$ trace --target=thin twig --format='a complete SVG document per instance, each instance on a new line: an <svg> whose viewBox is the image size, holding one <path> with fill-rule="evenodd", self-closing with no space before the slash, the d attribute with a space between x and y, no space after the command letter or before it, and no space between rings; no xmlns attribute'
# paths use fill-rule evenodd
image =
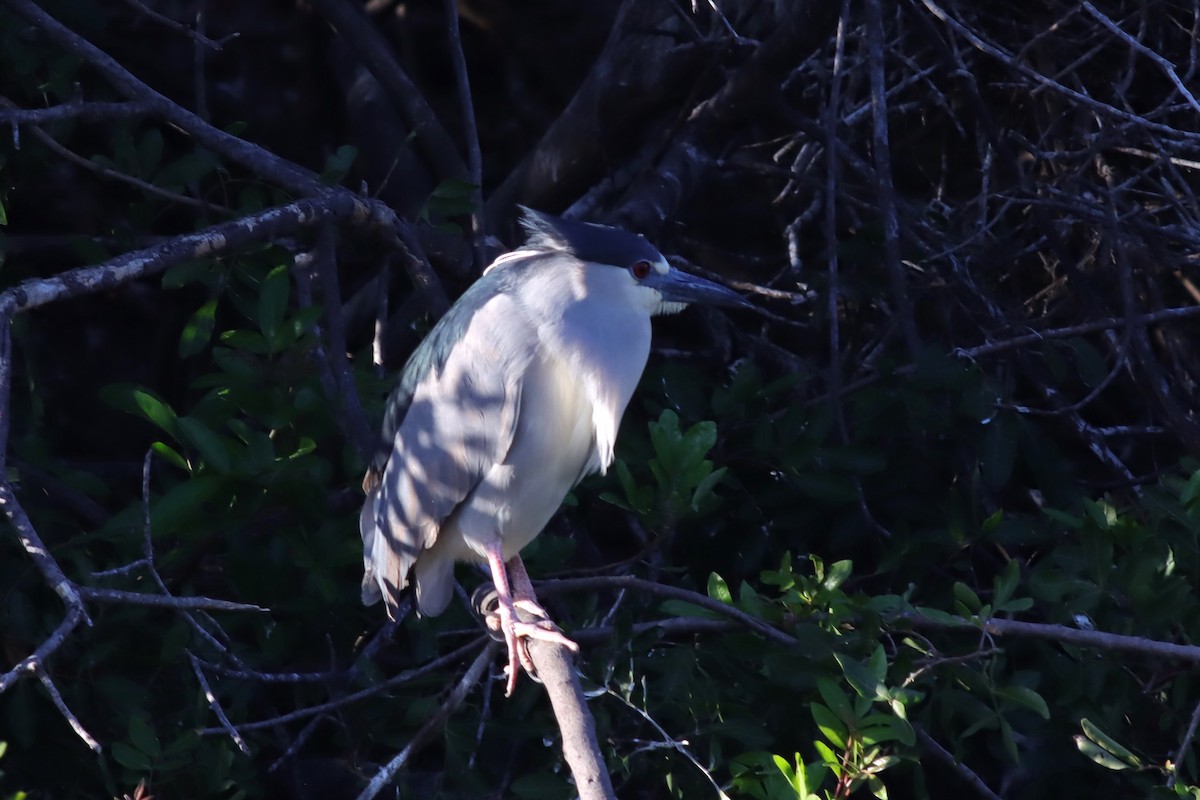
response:
<svg viewBox="0 0 1200 800"><path fill-rule="evenodd" d="M220 52L226 44L238 38L240 34L235 32L226 36L219 40L212 40L200 32L161 14L138 0L125 0L126 3L148 18L169 29L189 37L199 45L214 51Z"/></svg>
<svg viewBox="0 0 1200 800"><path fill-rule="evenodd" d="M84 741L93 752L98 753L103 752L100 744L86 729L66 704L59 691L40 663L29 668L35 674L49 695L54 705L80 739Z"/></svg>
<svg viewBox="0 0 1200 800"><path fill-rule="evenodd" d="M712 776L711 772L698 761L688 748L689 741L685 740L678 740L668 734L664 728L647 712L635 705L622 695L606 687L605 694L617 700L652 726L660 736L662 744L680 754L696 768L707 780L721 800L728 800L728 797Z"/></svg>
<svg viewBox="0 0 1200 800"><path fill-rule="evenodd" d="M919 727L914 725L913 727L921 746L963 779L978 795L986 800L1002 800L1000 796L990 789L978 775L968 767L957 759L930 735Z"/></svg>
<svg viewBox="0 0 1200 800"><path fill-rule="evenodd" d="M243 611L268 612L269 609L256 605L205 597L187 596L161 595L84 586L76 586L77 593L83 600L104 603L163 608L192 611L200 610L219 611Z"/></svg>
<svg viewBox="0 0 1200 800"><path fill-rule="evenodd" d="M684 601L732 619L776 643L791 646L799 644L795 638L748 614L735 607L695 592L630 576L596 576L579 578L544 580L536 583L535 587L539 596L565 592L590 591L601 589L627 589Z"/></svg>
<svg viewBox="0 0 1200 800"><path fill-rule="evenodd" d="M203 671L197 658L189 650L187 654L194 673L204 693L207 702L218 718L224 731L228 734L243 754L250 755L250 749L239 731L232 725L219 701L216 697Z"/></svg>
<svg viewBox="0 0 1200 800"><path fill-rule="evenodd" d="M1131 123L1150 131L1193 143L1200 143L1200 133L1183 130L1149 120L1144 117L1095 99L1087 94L1070 88L1046 76L1016 59L1003 49L985 40L932 0L920 0L932 15L949 26L973 46L1042 85L1081 105L1125 122Z"/></svg>
<svg viewBox="0 0 1200 800"><path fill-rule="evenodd" d="M1173 760L1175 767L1171 772L1167 782L1167 789L1174 788L1178 778L1178 773L1189 753L1192 741L1200 723L1200 703L1197 703L1192 712L1188 727Z"/></svg>
<svg viewBox="0 0 1200 800"><path fill-rule="evenodd" d="M494 659L499 649L499 643L490 640L462 677L456 684L442 705L413 736L409 743L386 765L374 776L368 785L358 796L358 800L371 800L385 788L413 754L440 730L445 721L462 704L470 690L478 684L484 672Z"/></svg>
<svg viewBox="0 0 1200 800"><path fill-rule="evenodd" d="M1175 70L1174 65L1162 56L1142 43L1119 27L1113 20L1103 13L1087 0L1083 0L1082 7L1106 28L1123 40L1134 50L1153 61L1164 73L1196 113L1200 111L1200 103L1179 77Z"/></svg>
<svg viewBox="0 0 1200 800"><path fill-rule="evenodd" d="M57 627L39 646L33 653L23 659L11 669L0 677L0 693L4 692L23 676L35 672L63 643L71 633L84 619L82 607L70 607Z"/></svg>
<svg viewBox="0 0 1200 800"><path fill-rule="evenodd" d="M866 0L867 34L873 129L873 144L878 202L884 230L883 242L885 262L893 299L896 305L896 316L911 359L916 360L921 350L921 343L908 292L906 275L901 261L899 245L900 239L899 220L891 157L891 147L889 135L885 67L883 52L884 32L880 0Z"/></svg>
<svg viewBox="0 0 1200 800"><path fill-rule="evenodd" d="M443 6L447 21L450 54L453 67L467 153L467 167L469 171L469 181L473 185L472 194L471 228L475 265L474 274L479 274L486 264L484 243L482 177L482 158L475 113L466 61L459 28L459 14L457 0L444 0Z"/></svg>
<svg viewBox="0 0 1200 800"><path fill-rule="evenodd" d="M330 399L334 404L339 417L346 426L349 440L354 444L363 462L367 462L373 455L377 440L368 423L360 402L355 381L350 369L342 312L342 302L339 282L335 228L327 221L318 227L317 233L315 265L319 275L325 315L326 354L337 384L338 394Z"/></svg>
<svg viewBox="0 0 1200 800"><path fill-rule="evenodd" d="M967 630L981 631L998 636L1014 636L1047 640L1076 645L1104 651L1127 652L1181 660L1191 663L1200 663L1200 646L1186 645L1134 636L1073 628L1055 624L1035 623L993 618L981 620L933 618L917 612L901 614L896 620L924 629Z"/></svg>
<svg viewBox="0 0 1200 800"><path fill-rule="evenodd" d="M480 647L483 643L492 641L489 636L480 636L447 654L428 662L420 667L407 670L379 683L354 693L346 695L335 700L309 707L268 719L242 723L239 729L246 731L275 727L347 706L364 699L376 696L397 686L439 671L461 659L470 652ZM199 731L201 735L223 734L224 730L220 728L207 728Z"/></svg>

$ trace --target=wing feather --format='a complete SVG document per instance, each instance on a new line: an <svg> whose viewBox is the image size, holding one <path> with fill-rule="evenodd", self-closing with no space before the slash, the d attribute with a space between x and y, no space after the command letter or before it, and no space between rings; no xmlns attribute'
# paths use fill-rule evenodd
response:
<svg viewBox="0 0 1200 800"><path fill-rule="evenodd" d="M409 573L419 558L430 557L443 523L478 485L488 469L502 460L511 446L518 416L522 378L539 346L536 328L513 298L503 292L481 302L468 319L448 322L465 326L460 335L414 386L402 418L395 420L393 442L377 486L369 496L359 520L364 546L363 602L369 604L385 597L390 613L397 605L399 592L407 586ZM437 549L436 558L451 560L465 554L465 545L445 541ZM422 574L439 575L445 571L423 569ZM424 613L438 613L441 609L428 608Z"/></svg>

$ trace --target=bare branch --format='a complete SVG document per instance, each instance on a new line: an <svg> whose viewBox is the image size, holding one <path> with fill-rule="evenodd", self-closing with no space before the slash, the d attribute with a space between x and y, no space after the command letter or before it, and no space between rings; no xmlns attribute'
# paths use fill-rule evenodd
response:
<svg viewBox="0 0 1200 800"><path fill-rule="evenodd" d="M891 148L888 127L889 118L886 96L886 84L883 50L884 30L880 0L866 0L867 34L873 129L872 150L874 154L879 210L883 218L885 262L893 299L896 305L896 320L903 333L910 359L916 360L921 350L921 343L912 310L905 271L901 263L899 247L900 235L896 196L892 173Z"/></svg>
<svg viewBox="0 0 1200 800"><path fill-rule="evenodd" d="M282 725L341 708L367 698L376 696L397 686L427 675L436 673L459 661L470 652L491 641L488 636L479 636L466 644L417 668L407 670L370 687L319 705L304 708L271 719L241 723L238 728L243 731L266 729ZM225 734L224 728L207 728L200 731L202 735ZM262 673L232 674L254 680L262 680Z"/></svg>
<svg viewBox="0 0 1200 800"><path fill-rule="evenodd" d="M1174 66L1165 58L1139 41L1119 27L1113 20L1103 13L1087 0L1082 0L1082 8L1100 22L1106 28L1127 43L1132 49L1148 58L1158 66L1175 86L1178 91L1195 111L1200 112L1200 103L1183 82L1176 72Z"/></svg>
<svg viewBox="0 0 1200 800"><path fill-rule="evenodd" d="M29 670L35 674L49 695L54 705L80 739L84 741L93 752L98 753L102 752L102 748L98 741L90 734L66 704L58 690L40 662L30 666Z"/></svg>
<svg viewBox="0 0 1200 800"><path fill-rule="evenodd" d="M115 102L89 102L81 100L41 109L27 109L19 108L6 98L0 98L0 124L15 125L40 125L67 120L83 120L88 121L136 118L150 115L154 112L150 103L137 101Z"/></svg>
<svg viewBox="0 0 1200 800"><path fill-rule="evenodd" d="M914 612L902 614L898 619L920 629L969 630L980 631L999 636L1014 636L1055 641L1105 651L1126 652L1185 661L1191 663L1200 663L1200 646L1184 645L1141 637L1072 628L1055 624L1034 623L994 618L983 620L954 619L950 620L937 619Z"/></svg>
<svg viewBox="0 0 1200 800"><path fill-rule="evenodd" d="M368 424L360 402L349 362L343 321L341 293L338 281L336 238L338 232L327 221L318 228L315 265L321 282L328 346L324 351L330 362L339 393L330 399L338 410L338 417L345 420L349 440L355 444L363 461L368 462L374 454L377 438Z"/></svg>
<svg viewBox="0 0 1200 800"><path fill-rule="evenodd" d="M182 597L170 595L159 595L82 586L75 588L82 599L103 603L152 607L192 611L198 610L221 611L244 611L267 612L269 609L254 605L203 597Z"/></svg>
<svg viewBox="0 0 1200 800"><path fill-rule="evenodd" d="M238 38L240 34L234 33L217 40L213 40L205 36L199 31L193 29L159 13L138 0L124 0L127 4L145 16L170 30L180 33L190 38L201 46L218 52L222 50L225 44Z"/></svg>
<svg viewBox="0 0 1200 800"><path fill-rule="evenodd" d="M471 90L459 27L459 10L457 0L444 0L443 7L447 22L450 55L454 69L457 92L463 123L463 136L466 142L467 156L468 180L473 184L471 222L476 275L486 266L484 242L482 157Z"/></svg>
<svg viewBox="0 0 1200 800"><path fill-rule="evenodd" d="M1121 109L1093 98L1081 92L1072 89L1044 75L1016 59L1001 48L988 42L951 15L932 0L920 0L932 15L948 25L975 47L1036 82L1082 105L1125 122L1131 123L1150 131L1195 144L1200 143L1200 133L1181 130L1161 123L1152 122L1144 117Z"/></svg>
<svg viewBox="0 0 1200 800"><path fill-rule="evenodd" d="M613 785L595 733L595 722L588 708L570 652L562 645L532 638L528 643L530 656L536 666L538 677L543 684L550 699L562 738L563 755L572 772L575 788L581 800L616 800Z"/></svg>
<svg viewBox="0 0 1200 800"><path fill-rule="evenodd" d="M796 639L735 607L695 592L630 576L596 576L592 577L556 579L535 582L538 597L567 592L613 589L628 589L644 593L681 600L732 619L776 643L791 646L798 643Z"/></svg>
<svg viewBox="0 0 1200 800"><path fill-rule="evenodd" d="M1000 796L988 787L980 777L965 764L956 758L922 728L914 725L913 727L921 747L932 754L966 782L974 791L977 795L988 800L1002 800Z"/></svg>
<svg viewBox="0 0 1200 800"><path fill-rule="evenodd" d="M80 623L85 621L84 611L81 606L70 607L59 625L39 646L32 654L23 659L11 669L0 677L0 693L4 692L18 680L26 675L35 673L46 660L52 654L62 645L70 634Z"/></svg>
<svg viewBox="0 0 1200 800"><path fill-rule="evenodd" d="M132 186L144 192L173 202L182 204L225 216L232 214L230 209L165 189L131 175L105 167L81 156L61 144L37 125L33 125L30 130L36 138L60 157L81 168L107 179L115 180ZM4 100L0 98L0 106L6 105Z"/></svg>
<svg viewBox="0 0 1200 800"><path fill-rule="evenodd" d="M4 291L0 296L0 315L8 316L64 299L113 288L135 279L156 273L185 260L217 256L254 242L259 242L309 227L328 217L347 219L359 224L390 228L393 219L387 209L344 192L332 191L320 196L273 208L233 221L216 225L196 233L179 236L152 247L124 254L99 265L75 269L54 277L27 281Z"/></svg>
<svg viewBox="0 0 1200 800"><path fill-rule="evenodd" d="M243 754L250 755L250 749L242 736L229 720L224 710L212 689L202 669L198 660L192 653L188 652L188 657L195 675L202 688L207 702L220 721L223 728Z"/></svg>

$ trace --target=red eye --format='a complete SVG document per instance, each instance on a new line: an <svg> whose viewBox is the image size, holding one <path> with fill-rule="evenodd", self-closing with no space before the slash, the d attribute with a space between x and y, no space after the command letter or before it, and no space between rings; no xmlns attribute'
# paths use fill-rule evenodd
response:
<svg viewBox="0 0 1200 800"><path fill-rule="evenodd" d="M649 261L643 260L639 260L631 265L629 269L633 277L639 281L643 280L649 276L653 267Z"/></svg>

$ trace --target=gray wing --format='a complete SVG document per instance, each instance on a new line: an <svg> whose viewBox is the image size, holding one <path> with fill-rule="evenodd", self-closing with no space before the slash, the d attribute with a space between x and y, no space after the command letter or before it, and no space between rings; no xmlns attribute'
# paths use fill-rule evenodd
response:
<svg viewBox="0 0 1200 800"><path fill-rule="evenodd" d="M497 294L469 309L469 319L453 319L453 310L429 336L436 346L442 324L457 328L452 340L418 380L408 380L412 395L402 418L391 421L395 428L392 447L377 485L372 487L359 519L364 548L363 603L370 604L384 597L391 613L416 561L437 543L443 521L463 502L493 465L503 460L512 442L520 404L521 381L539 345L535 327L517 303L507 294ZM444 542L438 549L452 560L459 548ZM421 608L426 613L438 613L442 608Z"/></svg>

